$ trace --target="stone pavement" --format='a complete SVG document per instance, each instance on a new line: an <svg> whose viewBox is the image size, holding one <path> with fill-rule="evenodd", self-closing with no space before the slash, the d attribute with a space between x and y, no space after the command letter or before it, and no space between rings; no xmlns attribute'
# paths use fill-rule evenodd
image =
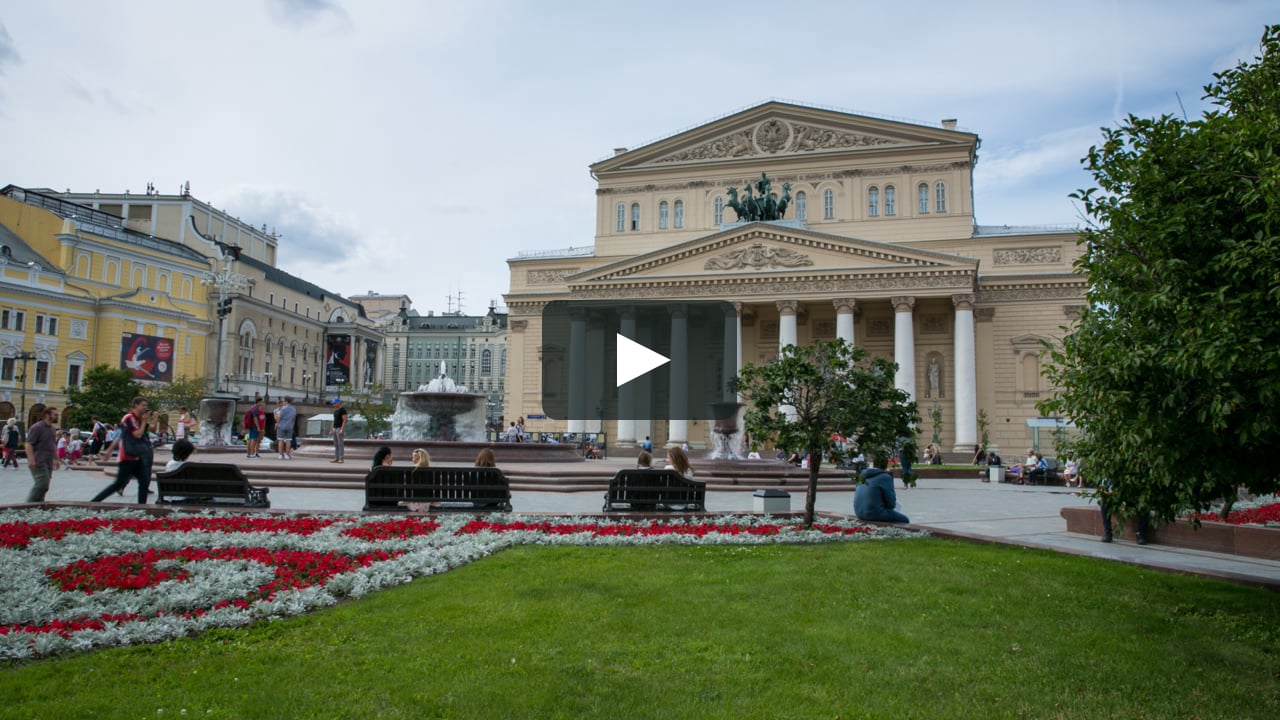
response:
<svg viewBox="0 0 1280 720"><path fill-rule="evenodd" d="M903 512L911 518L912 524L941 536L1038 548L1141 565L1167 571L1195 574L1280 590L1280 562L1153 544L1141 546L1120 539L1110 544L1100 543L1096 537L1070 533L1058 511L1065 506L1089 506L1089 500L1066 488L984 484L975 478L921 479L915 489L898 489ZM270 487L272 509L304 511L359 511L363 504L363 491L352 483L316 482L253 481ZM604 491L567 492L513 490L513 507L518 513L585 514L601 511ZM85 502L112 479L97 468L55 471L48 502ZM752 512L756 487L770 487L762 482L736 491L708 491L706 504L714 512ZM31 483L24 461L20 470L0 469L0 505L23 504ZM297 471L333 469L322 461L278 461L273 455L250 461L238 455L234 459L218 457L218 461L238 462L252 476L255 464L268 464L277 468L285 464ZM816 505L818 512L851 514L852 490L820 490ZM631 464L631 460L592 461L605 476ZM802 512L805 498L803 488L787 486L793 512ZM136 485L128 487L124 497L112 496L107 504L126 504L136 497ZM163 453L156 455L159 462L168 461ZM572 464L580 472L583 463Z"/></svg>

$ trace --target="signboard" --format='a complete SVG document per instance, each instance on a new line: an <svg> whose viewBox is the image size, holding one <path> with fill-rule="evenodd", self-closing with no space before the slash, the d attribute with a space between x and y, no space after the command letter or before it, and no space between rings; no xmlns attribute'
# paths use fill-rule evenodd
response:
<svg viewBox="0 0 1280 720"><path fill-rule="evenodd" d="M325 382L326 386L339 386L350 382L351 362L351 337L346 335L331 335L326 338L326 353Z"/></svg>
<svg viewBox="0 0 1280 720"><path fill-rule="evenodd" d="M171 382L173 377L173 368L175 347L173 339L129 333L123 333L121 344L121 367L131 372L134 379L140 381L154 381Z"/></svg>

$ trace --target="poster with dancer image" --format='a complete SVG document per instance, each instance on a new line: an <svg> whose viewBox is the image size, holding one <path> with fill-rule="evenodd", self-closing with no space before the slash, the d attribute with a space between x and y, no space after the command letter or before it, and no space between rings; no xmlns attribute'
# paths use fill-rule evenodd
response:
<svg viewBox="0 0 1280 720"><path fill-rule="evenodd" d="M174 351L174 340L166 338L130 333L123 333L121 343L121 368L130 371L135 380L144 381L156 381L171 382L173 375Z"/></svg>
<svg viewBox="0 0 1280 720"><path fill-rule="evenodd" d="M351 337L344 335L339 336L328 336L326 340L326 386L339 386L350 382L351 358Z"/></svg>

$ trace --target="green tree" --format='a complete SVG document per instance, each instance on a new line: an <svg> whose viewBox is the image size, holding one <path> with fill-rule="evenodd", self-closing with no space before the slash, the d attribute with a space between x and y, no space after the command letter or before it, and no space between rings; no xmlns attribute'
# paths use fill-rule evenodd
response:
<svg viewBox="0 0 1280 720"><path fill-rule="evenodd" d="M115 368L103 364L94 367L86 372L79 387L69 387L65 389L72 410L71 417L65 419L65 424L83 429L89 429L92 417L97 416L104 422L115 423L130 409L133 397L146 396L145 388L133 379L132 373L125 369Z"/></svg>
<svg viewBox="0 0 1280 720"><path fill-rule="evenodd" d="M369 437L390 427L390 418L396 408L388 400L383 384L373 383L357 391L349 382L339 387L338 395L343 398L349 412L353 415L360 415L365 421Z"/></svg>
<svg viewBox="0 0 1280 720"><path fill-rule="evenodd" d="M1085 476L1112 483L1112 502L1125 516L1148 511L1167 521L1189 509L1204 510L1217 499L1226 498L1225 517L1239 485L1264 493L1278 489L1274 450L1280 442L1280 168L1280 25L1266 28L1258 57L1215 75L1204 96L1214 107L1193 121L1166 115L1152 120L1129 116L1118 129L1104 129L1104 143L1091 149L1084 161L1099 186L1075 193L1090 217L1077 267L1089 275L1088 306L1053 357L1046 374L1061 390L1041 407L1047 414L1070 416L1083 431L1072 444Z"/></svg>
<svg viewBox="0 0 1280 720"><path fill-rule="evenodd" d="M202 398L206 396L207 382L204 378L189 378L185 376L178 376L170 382L157 382L145 388L144 395L149 400L149 406L159 412L173 415L178 407L185 406L194 411L198 410ZM176 422L176 418L170 418L170 422Z"/></svg>
<svg viewBox="0 0 1280 720"><path fill-rule="evenodd" d="M892 382L897 365L884 358L870 358L865 350L838 340L784 348L778 357L766 363L745 365L732 385L749 405L744 424L753 439L770 439L783 449L808 451L810 459L804 521L806 527L813 526L818 476L824 456L840 461L841 451L831 438L835 433L845 436L856 450L883 458L888 456L901 439L914 437L912 426L920 421L916 404ZM784 405L794 410L793 418L781 409Z"/></svg>

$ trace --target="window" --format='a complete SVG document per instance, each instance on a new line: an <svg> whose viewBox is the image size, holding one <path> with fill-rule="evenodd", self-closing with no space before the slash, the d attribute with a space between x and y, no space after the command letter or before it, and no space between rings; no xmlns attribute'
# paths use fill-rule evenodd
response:
<svg viewBox="0 0 1280 720"><path fill-rule="evenodd" d="M807 197L805 192L801 191L796 194L797 219L801 221L807 221Z"/></svg>
<svg viewBox="0 0 1280 720"><path fill-rule="evenodd" d="M946 212L946 188L944 183L940 181L935 184L935 212L941 213Z"/></svg>
<svg viewBox="0 0 1280 720"><path fill-rule="evenodd" d="M34 383L37 385L48 385L49 379L50 362L39 360L35 364L35 374Z"/></svg>
<svg viewBox="0 0 1280 720"><path fill-rule="evenodd" d="M668 229L669 211L669 206L667 201L662 201L659 206L659 218L658 225L659 229Z"/></svg>
<svg viewBox="0 0 1280 720"><path fill-rule="evenodd" d="M616 209L616 232L622 232L625 230L625 206L619 202Z"/></svg>
<svg viewBox="0 0 1280 720"><path fill-rule="evenodd" d="M274 292L270 292L269 295L269 304L273 305L274 303Z"/></svg>
<svg viewBox="0 0 1280 720"><path fill-rule="evenodd" d="M895 188L891 185L887 185L884 190L884 198L885 216L892 216L896 215L896 205Z"/></svg>
<svg viewBox="0 0 1280 720"><path fill-rule="evenodd" d="M834 193L832 189L828 189L823 192L823 218L829 220L834 218Z"/></svg>
<svg viewBox="0 0 1280 720"><path fill-rule="evenodd" d="M640 229L640 207L638 203L633 203L631 207L631 231L637 231Z"/></svg>
<svg viewBox="0 0 1280 720"><path fill-rule="evenodd" d="M6 357L0 360L0 380L12 382L16 377L16 360L11 357Z"/></svg>
<svg viewBox="0 0 1280 720"><path fill-rule="evenodd" d="M724 223L724 209L725 204L723 197L717 197L714 202L714 224L719 225Z"/></svg>
<svg viewBox="0 0 1280 720"><path fill-rule="evenodd" d="M674 204L674 227L678 229L684 227L684 204L682 200L677 200Z"/></svg>
<svg viewBox="0 0 1280 720"><path fill-rule="evenodd" d="M921 183L918 187L918 212L921 214L927 214L929 211L929 189L927 184Z"/></svg>
<svg viewBox="0 0 1280 720"><path fill-rule="evenodd" d="M37 314L36 319L35 334L41 334L55 336L57 335L58 321L58 317Z"/></svg>
<svg viewBox="0 0 1280 720"><path fill-rule="evenodd" d="M871 187L868 191L868 215L871 217L877 217L879 214L879 189L876 187Z"/></svg>
<svg viewBox="0 0 1280 720"><path fill-rule="evenodd" d="M492 374L492 352L486 348L481 354L481 374L487 376Z"/></svg>
<svg viewBox="0 0 1280 720"><path fill-rule="evenodd" d="M68 367L67 387L78 388L81 383L81 378L82 366L73 364Z"/></svg>
<svg viewBox="0 0 1280 720"><path fill-rule="evenodd" d="M25 328L25 312L20 310L4 309L0 311L0 329L6 330L23 331Z"/></svg>

